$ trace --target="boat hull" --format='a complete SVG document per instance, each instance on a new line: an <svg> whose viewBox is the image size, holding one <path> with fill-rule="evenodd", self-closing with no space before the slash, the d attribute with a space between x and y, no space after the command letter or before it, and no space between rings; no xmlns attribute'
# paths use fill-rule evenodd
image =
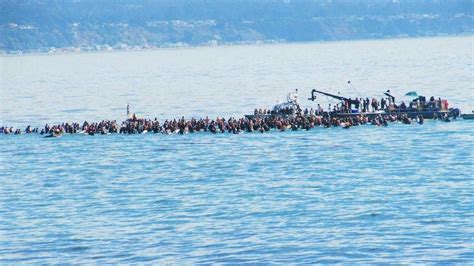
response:
<svg viewBox="0 0 474 266"><path fill-rule="evenodd" d="M387 111L375 112L368 112L364 113L358 112L352 113L330 112L325 112L321 115L324 117L333 117L344 118L362 116L366 117L371 118L381 115L407 115L409 118L414 119L421 116L425 119L431 119L444 117L446 115L451 118L455 118L459 116L459 112L455 109L448 111L424 111L402 110ZM280 117L281 118L290 118L296 116L295 114L286 115L278 114L255 114L253 115L244 115L248 119L255 119L260 118L260 119ZM474 119L474 118L464 118L467 119Z"/></svg>
<svg viewBox="0 0 474 266"><path fill-rule="evenodd" d="M474 120L474 114L463 114L460 116L464 119L470 120Z"/></svg>
<svg viewBox="0 0 474 266"><path fill-rule="evenodd" d="M372 118L377 116L380 115L402 115L402 114L406 115L410 118L413 119L419 117L417 116L421 116L425 119L431 119L445 117L443 116L448 115L448 117L456 117L456 116L453 112L449 111L403 111L398 111L379 112L359 113L331 113L330 115L333 117L354 117L358 116L363 115L366 117Z"/></svg>
<svg viewBox="0 0 474 266"><path fill-rule="evenodd" d="M283 118L290 118L296 116L293 114L254 114L250 115L244 115L246 119L251 119L251 120L259 118L259 119L274 118L278 118L276 117Z"/></svg>

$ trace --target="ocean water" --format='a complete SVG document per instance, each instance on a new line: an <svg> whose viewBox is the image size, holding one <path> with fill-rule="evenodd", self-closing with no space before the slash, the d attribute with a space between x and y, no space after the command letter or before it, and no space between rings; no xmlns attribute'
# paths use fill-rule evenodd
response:
<svg viewBox="0 0 474 266"><path fill-rule="evenodd" d="M154 263L181 264L214 263L238 264L245 263L468 263L474 261L474 122L458 119L451 122L426 121L424 125L391 124L387 127L317 128L309 131L257 133L252 134L126 135L86 136L68 135L55 139L32 135L0 135L0 263ZM473 78L472 37L394 40L172 49L152 51L1 57L0 125L24 126L67 121L124 119L127 102L139 114L152 118L240 116L258 107L270 107L292 89L299 88L302 105L309 107L315 104L306 100L312 88L326 89L349 97L378 96L388 88L401 100L408 90L444 98L466 113L473 109ZM335 103L321 97L322 104ZM355 87L347 86L348 79Z"/></svg>

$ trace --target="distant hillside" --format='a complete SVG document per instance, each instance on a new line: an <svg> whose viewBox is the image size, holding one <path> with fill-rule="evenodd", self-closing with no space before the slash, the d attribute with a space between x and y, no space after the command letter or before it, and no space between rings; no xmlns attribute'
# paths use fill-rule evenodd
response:
<svg viewBox="0 0 474 266"><path fill-rule="evenodd" d="M290 42L355 39L467 34L473 34L473 5L471 0L311 0L164 0L158 1L140 0L0 0L0 50L11 52L20 51L24 52L49 51L61 49L74 50L130 49L137 48L197 45L211 45L231 43L277 42Z"/></svg>

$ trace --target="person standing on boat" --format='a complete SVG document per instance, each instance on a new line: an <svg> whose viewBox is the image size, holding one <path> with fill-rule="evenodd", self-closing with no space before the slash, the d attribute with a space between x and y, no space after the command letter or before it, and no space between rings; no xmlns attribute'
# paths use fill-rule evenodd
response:
<svg viewBox="0 0 474 266"><path fill-rule="evenodd" d="M386 101L383 97L380 101L381 110L385 110L386 106Z"/></svg>
<svg viewBox="0 0 474 266"><path fill-rule="evenodd" d="M360 112L359 106L360 108L360 102L359 98L356 98L354 101L355 109L357 109L357 112Z"/></svg>
<svg viewBox="0 0 474 266"><path fill-rule="evenodd" d="M436 106L435 101L435 100L434 96L431 96L429 102L429 107L434 108L435 108L435 104Z"/></svg>

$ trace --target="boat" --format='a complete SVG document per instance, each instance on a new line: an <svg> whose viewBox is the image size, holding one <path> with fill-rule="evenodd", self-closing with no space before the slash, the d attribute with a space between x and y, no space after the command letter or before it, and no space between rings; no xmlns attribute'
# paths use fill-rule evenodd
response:
<svg viewBox="0 0 474 266"><path fill-rule="evenodd" d="M463 114L460 116L464 119L470 120L474 119L474 112L473 110L471 114Z"/></svg>
<svg viewBox="0 0 474 266"><path fill-rule="evenodd" d="M395 97L388 91L384 93L388 98L388 107L374 112L363 112L358 108L352 109L353 104L355 106L362 104L357 99L353 99L342 96L336 95L319 90L313 89L309 100L315 101L317 97L316 94L320 94L340 101L341 106L345 106L348 108L336 108L333 110L327 111L322 113L323 116L338 117L351 117L363 115L370 118L382 115L399 115L403 114L412 119L417 118L421 116L425 119L457 118L460 114L460 110L457 108L447 108L448 105L447 100L441 100L441 102L432 98L427 102L425 96L419 96L411 101L408 106L403 103L399 105L395 105Z"/></svg>
<svg viewBox="0 0 474 266"><path fill-rule="evenodd" d="M271 110L261 109L255 109L254 114L246 115L244 116L248 119L261 118L275 117L279 117L286 118L294 116L298 113L301 112L301 108L298 102L298 89L296 89L295 92L289 92L285 101L281 103L277 102L277 103Z"/></svg>

